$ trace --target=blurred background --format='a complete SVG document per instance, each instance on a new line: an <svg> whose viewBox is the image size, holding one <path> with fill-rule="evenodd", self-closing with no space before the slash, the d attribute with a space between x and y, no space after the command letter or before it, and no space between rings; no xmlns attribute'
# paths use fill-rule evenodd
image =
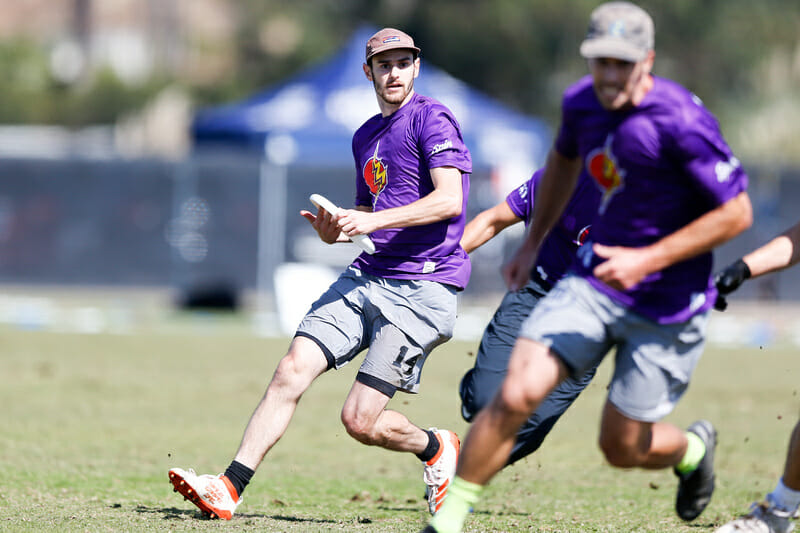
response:
<svg viewBox="0 0 800 533"><path fill-rule="evenodd" d="M456 113L475 161L470 198L470 215L496 203L540 166L551 142L563 90L587 71L577 49L596 1L353 0L7 0L0 9L0 321L27 327L72 327L87 331L126 330L138 311L128 303L146 294L176 309L219 309L245 312L260 334L285 334L308 303L358 251L354 246L325 246L297 212L309 208L308 195L320 192L343 206L352 206L354 191L350 136L361 122L378 111L373 91L361 72L365 39L382 26L399 27L413 36L422 50L422 72L416 90L441 100ZM696 93L720 120L723 133L749 173L756 218L752 229L716 253L719 268L798 221L800 198L800 4L795 0L677 0L670 2L642 1L656 22L656 74L675 79ZM504 234L473 254L473 280L462 296L461 331L478 334L504 289L498 270L522 236L519 229ZM731 300L744 306L796 302L800 297L800 268L748 283ZM56 296L67 293L81 303L94 294L97 303L65 309ZM773 326L759 324L753 338L770 338ZM742 334L741 327L728 327L726 335Z"/></svg>

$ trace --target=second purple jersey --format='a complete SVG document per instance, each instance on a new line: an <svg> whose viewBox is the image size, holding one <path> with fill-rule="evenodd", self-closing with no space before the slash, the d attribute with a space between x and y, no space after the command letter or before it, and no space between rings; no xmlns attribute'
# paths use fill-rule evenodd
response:
<svg viewBox="0 0 800 533"><path fill-rule="evenodd" d="M612 246L645 247L678 230L746 190L747 176L720 133L718 123L698 98L675 82L654 76L654 85L639 105L629 110L610 112L601 107L593 91L591 80L588 76L567 90L562 107L562 126L555 144L557 151L568 157L582 157L583 171L596 185L602 194L597 217L593 223L590 241ZM590 245L579 250L576 271L598 289L635 311L660 323L682 322L712 306L717 294L712 281L712 253L704 253L650 275L627 291L614 290L593 277L592 270L604 260L593 253Z"/></svg>
<svg viewBox="0 0 800 533"><path fill-rule="evenodd" d="M590 226L597 212L600 196L599 190L585 176L581 176L572 197L565 208L563 213L542 244L531 277L545 282L545 288L549 288L564 276L573 262L578 248L586 240ZM507 195L506 201L513 213L522 220L527 228L531 220L535 203L536 187L543 173L543 168L536 171L529 180Z"/></svg>
<svg viewBox="0 0 800 533"><path fill-rule="evenodd" d="M432 98L414 94L411 100L389 116L375 115L354 133L352 145L357 174L355 206L368 206L375 211L404 206L423 198L434 190L430 169L448 166L461 170L462 194L462 210L459 216L427 225L378 230L369 235L376 246L376 254L361 253L354 261L353 266L375 276L399 279L423 279L449 284L463 290L469 279L471 268L469 257L459 244L465 227L469 190L469 175L472 171L471 155L464 144L459 124L446 107Z"/></svg>

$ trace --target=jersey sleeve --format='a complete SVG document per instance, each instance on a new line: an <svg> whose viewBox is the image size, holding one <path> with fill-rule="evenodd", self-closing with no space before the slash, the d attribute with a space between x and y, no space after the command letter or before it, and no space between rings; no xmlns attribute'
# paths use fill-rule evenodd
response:
<svg viewBox="0 0 800 533"><path fill-rule="evenodd" d="M535 195L535 188L544 170L540 169L534 173L532 177L509 193L506 198L506 202L514 214L523 221L527 227L533 214L533 207Z"/></svg>
<svg viewBox="0 0 800 533"><path fill-rule="evenodd" d="M721 134L718 123L711 113L698 104L698 113L685 121L683 127L676 136L674 140L678 160L687 174L692 177L699 190L712 204L721 205L747 189L748 177L744 170Z"/></svg>
<svg viewBox="0 0 800 533"><path fill-rule="evenodd" d="M444 106L436 105L429 110L422 123L420 137L420 149L429 168L435 168L449 166L455 167L464 173L472 173L472 163L471 156L463 140L460 127L454 117Z"/></svg>

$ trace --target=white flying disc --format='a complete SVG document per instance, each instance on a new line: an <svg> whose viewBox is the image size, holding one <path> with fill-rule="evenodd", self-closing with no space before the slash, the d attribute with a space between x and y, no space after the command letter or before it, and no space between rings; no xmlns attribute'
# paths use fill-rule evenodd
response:
<svg viewBox="0 0 800 533"><path fill-rule="evenodd" d="M317 207L325 210L333 216L337 214L340 210L340 208L323 196L319 194L312 194L309 198L310 202ZM361 234L348 237L368 254L373 254L376 250L375 245L368 235Z"/></svg>

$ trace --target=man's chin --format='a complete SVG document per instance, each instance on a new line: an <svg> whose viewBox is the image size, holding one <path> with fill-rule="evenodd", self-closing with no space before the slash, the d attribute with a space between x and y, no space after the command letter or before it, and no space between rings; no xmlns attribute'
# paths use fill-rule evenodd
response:
<svg viewBox="0 0 800 533"><path fill-rule="evenodd" d="M396 94L388 95L384 93L381 96L382 100L388 104L393 105L397 105L402 103L409 94Z"/></svg>
<svg viewBox="0 0 800 533"><path fill-rule="evenodd" d="M614 111L623 109L628 107L629 101L624 98L616 98L611 100L605 99L600 99L600 102L603 108L610 111Z"/></svg>

